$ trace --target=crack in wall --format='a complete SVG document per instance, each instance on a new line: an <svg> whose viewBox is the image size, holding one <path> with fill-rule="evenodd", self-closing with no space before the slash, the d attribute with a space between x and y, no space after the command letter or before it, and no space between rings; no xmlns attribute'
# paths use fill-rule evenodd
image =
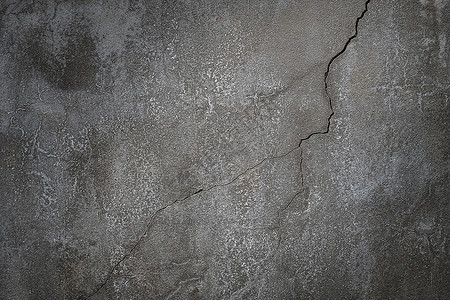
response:
<svg viewBox="0 0 450 300"><path fill-rule="evenodd" d="M328 98L331 112L328 118L328 122L326 130L322 132L316 132L312 133L305 138L301 139L297 148L301 148L302 143L310 138L315 135L324 134L329 133L330 129L331 119L334 114L332 103L332 99L328 92L328 77L331 65L339 56L345 52L348 46L353 39L357 37L358 33L358 26L359 22L364 16L368 9L368 5L371 0L366 0L365 7L362 13L357 19L355 23L355 33L347 41L342 50L332 57L327 66L327 69L324 75L324 81L325 91ZM261 262L260 267L264 264L264 262L275 257L279 251L282 241L283 227L282 229L283 222L283 218L282 216L283 212L287 211L291 205L295 200L300 195L305 191L303 179L302 164L303 161L302 152L300 152L301 190L294 194L292 198L278 211L276 225L271 227L266 227L269 229L278 229L278 241L277 246L273 252L265 259ZM251 279L250 283L245 286L237 291L235 291L232 295L239 295L248 290L252 287L253 282ZM295 299L296 297L291 287L291 293ZM294 279L298 273L300 269L298 269L295 274ZM259 274L263 269L261 267Z"/></svg>
<svg viewBox="0 0 450 300"><path fill-rule="evenodd" d="M279 230L277 247L276 248L270 257L274 257L279 250L282 240L282 213L288 209L297 197L305 191L304 184L304 180L302 168L303 158L301 148L302 142L309 140L312 136L329 134L330 129L331 119L335 113L332 104L332 99L328 91L328 79L331 66L336 59L345 52L352 40L358 36L358 26L360 21L364 16L368 10L368 5L372 0L366 0L364 9L360 15L356 20L355 25L355 32L346 42L342 50L332 57L328 63L326 72L324 74L324 89L329 101L330 113L327 120L327 130L310 133L307 137L300 139L298 146L284 153L277 156L272 156L264 158L254 165L246 169L225 183L219 183L204 189L199 189L183 198L180 198L158 209L150 218L146 225L146 229L133 246L111 269L102 283L92 292L86 296L82 295L77 298L81 300L89 299L98 293L108 282L122 263L132 255L135 250L147 236L158 216L167 209L175 205L191 198L200 193L207 192L215 188L228 186L247 173L261 165L268 160L280 159L288 155L294 151L300 148L300 178L301 190L294 194L294 196L278 211L276 222L277 225L269 227L270 228Z"/></svg>
<svg viewBox="0 0 450 300"><path fill-rule="evenodd" d="M327 66L327 70L324 74L324 84L325 92L327 96L329 101L329 105L331 112L328 118L327 127L325 131L312 133L305 138L301 139L298 147L301 147L302 143L310 138L315 135L321 135L328 134L330 130L331 120L335 112L334 111L332 103L332 99L329 93L328 88L328 80L330 69L332 64L338 57L344 53L353 39L357 37L358 33L358 28L359 22L364 16L368 9L368 5L371 0L366 0L364 9L360 16L356 19L355 26L355 33L347 41L341 51L336 54L336 55L332 57ZM300 170L302 170L302 163L303 161L302 154L301 152L300 163ZM301 172L301 183L303 187L303 172Z"/></svg>
<svg viewBox="0 0 450 300"><path fill-rule="evenodd" d="M276 159L280 159L288 155L299 148L298 146L280 155L276 156L267 157L261 160L256 164L246 169L242 172L237 175L227 182L213 185L205 189L200 189L194 192L183 198L180 198L164 206L159 209L151 216L149 221L147 222L146 229L143 234L139 237L138 241L134 244L130 251L121 258L113 267L108 273L106 278L94 292L85 297L81 296L77 299L89 299L101 290L106 284L113 275L116 269L120 266L122 262L129 258L137 247L147 236L150 230L156 219L162 212L178 203L189 199L200 193L209 191L215 188L219 188L224 187L230 185L245 174L261 165L267 161ZM293 200L300 192L298 192L295 196L289 203L290 204ZM287 209L287 207L282 209L283 210Z"/></svg>

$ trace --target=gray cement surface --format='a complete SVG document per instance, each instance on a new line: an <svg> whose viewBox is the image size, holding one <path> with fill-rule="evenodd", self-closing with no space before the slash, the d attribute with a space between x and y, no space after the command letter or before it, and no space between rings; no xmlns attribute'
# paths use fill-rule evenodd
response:
<svg viewBox="0 0 450 300"><path fill-rule="evenodd" d="M125 1L2 1L0 10L0 299L450 299L449 133L449 0L254 1Z"/></svg>

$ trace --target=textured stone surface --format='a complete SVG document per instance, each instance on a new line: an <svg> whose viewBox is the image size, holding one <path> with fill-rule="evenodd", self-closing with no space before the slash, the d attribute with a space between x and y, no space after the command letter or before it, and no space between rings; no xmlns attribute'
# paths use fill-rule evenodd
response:
<svg viewBox="0 0 450 300"><path fill-rule="evenodd" d="M0 227L0 287L2 299L426 299L446 299L450 295L448 155L448 98L450 82L448 68L449 3L443 0L397 1L370 0L320 1L5 1L1 1L0 86Z"/></svg>

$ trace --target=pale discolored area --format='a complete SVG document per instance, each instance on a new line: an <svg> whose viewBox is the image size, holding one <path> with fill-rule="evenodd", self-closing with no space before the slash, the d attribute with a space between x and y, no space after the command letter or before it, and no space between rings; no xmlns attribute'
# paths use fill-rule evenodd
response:
<svg viewBox="0 0 450 300"><path fill-rule="evenodd" d="M366 1L5 1L1 3L0 84L1 193L0 212L0 289L5 299L285 299L366 298L445 298L448 261L447 119L448 5L443 1L392 2L372 1L349 48L331 64L327 95L323 78L329 63L355 32L355 22L364 10ZM330 131L326 135L329 116L334 110Z"/></svg>

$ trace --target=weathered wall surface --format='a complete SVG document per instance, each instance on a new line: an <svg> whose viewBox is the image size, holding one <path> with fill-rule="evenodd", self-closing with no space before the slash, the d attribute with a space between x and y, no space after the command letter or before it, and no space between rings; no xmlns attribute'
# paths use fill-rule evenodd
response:
<svg viewBox="0 0 450 300"><path fill-rule="evenodd" d="M0 230L0 299L447 299L450 294L448 155L448 97L450 84L448 67L449 3L444 0L396 1L379 0L313 1L1 1L0 71Z"/></svg>

